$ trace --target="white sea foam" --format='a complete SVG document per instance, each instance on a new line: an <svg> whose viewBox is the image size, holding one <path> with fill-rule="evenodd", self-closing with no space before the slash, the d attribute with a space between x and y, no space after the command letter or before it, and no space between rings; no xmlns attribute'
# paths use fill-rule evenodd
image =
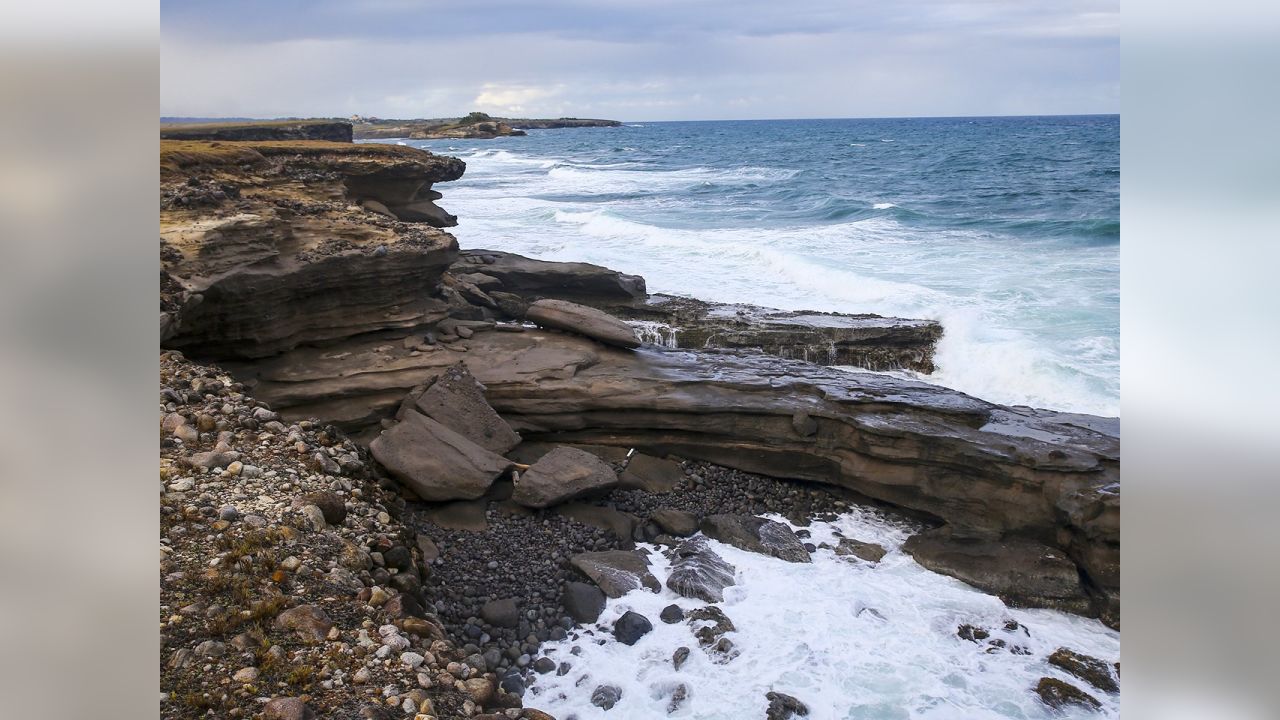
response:
<svg viewBox="0 0 1280 720"><path fill-rule="evenodd" d="M538 675L524 702L560 717L623 719L665 718L670 693L682 682L689 688L689 700L673 717L718 720L763 716L770 689L793 695L809 705L811 720L926 718L1020 718L1026 720L1055 717L1030 690L1043 675L1080 683L1046 664L1044 657L1063 646L1110 661L1119 659L1119 634L1094 621L1051 611L1015 609L956 580L927 571L898 549L913 528L887 520L872 511L858 510L809 527L814 544L837 542L834 533L880 544L890 551L878 565L842 558L820 548L810 564L793 564L710 541L713 549L737 568L737 584L727 589L722 608L738 629L729 636L741 654L726 664L716 664L699 649L687 623L666 624L657 619L661 608L673 602L688 610L704 603L679 597L665 588L657 594L641 589L609 602L591 636L542 645L544 654L573 666L566 675ZM1027 648L1032 654L986 653L985 647L956 637L957 625L969 623L993 629L993 636ZM648 616L655 628L632 647L614 641L608 628L627 609ZM607 714L589 703L593 688L606 682L622 688L622 700ZM1100 715L1077 713L1075 717L1119 717L1119 698L1088 689L1105 704ZM654 546L640 546L649 551L655 575L664 582L670 566ZM688 661L678 673L672 668L671 655L680 646L693 648ZM1015 619L1029 628L1030 636L1002 630L1006 619Z"/></svg>
<svg viewBox="0 0 1280 720"><path fill-rule="evenodd" d="M650 291L690 295L716 301L752 303L790 309L808 309L932 318L943 322L945 333L936 354L937 373L920 378L998 402L1110 415L1119 414L1118 344L1098 329L1083 335L1060 322L1065 310L1084 311L1113 296L1114 247L1064 252L1060 247L1010 246L1009 241L976 230L909 228L885 212L867 219L823 225L802 224L791 227L664 227L654 208L688 209L667 198L709 185L786 184L796 170L753 166L724 169L699 166L653 171L629 161L614 163L533 155L489 147L464 156L470 165L465 180L444 188L444 205L462 219L454 231L464 246L501 249L551 260L587 261L646 277ZM651 200L634 216L626 203L568 202L554 198L616 194L645 198L665 192L663 200ZM890 209L892 203L874 203L873 210Z"/></svg>
<svg viewBox="0 0 1280 720"><path fill-rule="evenodd" d="M873 209L880 210L889 209L894 207L898 207L895 203L883 202L881 203L876 203L873 205Z"/></svg>

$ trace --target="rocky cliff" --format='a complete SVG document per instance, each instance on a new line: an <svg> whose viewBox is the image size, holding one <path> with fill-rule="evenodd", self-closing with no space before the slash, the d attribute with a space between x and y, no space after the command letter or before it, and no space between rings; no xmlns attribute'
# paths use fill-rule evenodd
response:
<svg viewBox="0 0 1280 720"><path fill-rule="evenodd" d="M995 405L940 387L872 374L853 374L748 349L619 348L592 340L622 337L607 314L575 311L559 297L555 318L526 311L538 295L569 295L575 302L690 318L706 328L704 345L753 317L735 310L726 318L709 305L682 314L648 298L641 279L588 266L533 269L538 262L522 258L458 260L454 238L432 227L435 183L461 176L462 162L403 147L319 143L173 143L162 147L162 309L168 344L217 361L288 420L312 415L372 439L407 402L461 361L486 388L488 403L526 440L636 448L786 478L829 484L931 516L945 525L913 546L920 562L1020 603L1094 614L1119 622L1119 440L1116 420ZM820 325L851 347L870 341L896 347L867 328L932 344L937 325L855 316L762 313L756 338ZM483 464L489 483L509 467L488 457Z"/></svg>
<svg viewBox="0 0 1280 720"><path fill-rule="evenodd" d="M339 142L353 142L352 123L341 121L315 120L279 120L275 121L220 122L202 123L180 123L162 124L160 132L161 139L184 140L256 141L277 140L315 140Z"/></svg>

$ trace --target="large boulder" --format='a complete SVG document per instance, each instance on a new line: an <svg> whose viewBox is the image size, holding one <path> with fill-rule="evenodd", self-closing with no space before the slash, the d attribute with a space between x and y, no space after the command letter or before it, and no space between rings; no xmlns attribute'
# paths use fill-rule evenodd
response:
<svg viewBox="0 0 1280 720"><path fill-rule="evenodd" d="M408 396L403 407L414 409L494 453L506 454L519 444L521 439L487 402L483 393L484 387L468 371L466 365L460 362L447 370L422 392Z"/></svg>
<svg viewBox="0 0 1280 720"><path fill-rule="evenodd" d="M886 553L885 548L879 544L860 541L849 538L842 538L835 549L836 556L853 556L874 564L879 562Z"/></svg>
<svg viewBox="0 0 1280 720"><path fill-rule="evenodd" d="M605 595L598 587L585 583L570 581L564 584L561 602L569 616L578 623L591 623L597 620L605 607L606 601Z"/></svg>
<svg viewBox="0 0 1280 720"><path fill-rule="evenodd" d="M810 555L794 532L787 526L778 522L748 515L719 514L705 517L700 524L701 531L709 537L745 550L769 555L790 562L811 563Z"/></svg>
<svg viewBox="0 0 1280 720"><path fill-rule="evenodd" d="M684 473L679 463L672 460L654 457L650 455L640 453L632 457L619 479L620 485L627 489L638 489L655 493L664 493L672 491L684 478Z"/></svg>
<svg viewBox="0 0 1280 720"><path fill-rule="evenodd" d="M1012 606L1049 608L1078 613L1089 612L1091 601L1082 584L1077 566L1061 551L1027 539L1011 538L1000 541L956 539L946 527L911 536L902 546L923 567L960 580L984 591L997 595Z"/></svg>
<svg viewBox="0 0 1280 720"><path fill-rule="evenodd" d="M551 298L595 305L643 302L647 296L645 282L641 276L624 274L607 268L587 263L542 261L500 251L484 250L467 250L462 252L454 267L454 271L479 272L496 279L503 290L534 299Z"/></svg>
<svg viewBox="0 0 1280 720"><path fill-rule="evenodd" d="M641 344L634 331L628 324L600 310L566 301L544 299L531 304L524 319L544 327L571 332L593 339L606 344L624 348L638 348Z"/></svg>
<svg viewBox="0 0 1280 720"><path fill-rule="evenodd" d="M653 630L651 622L644 616L633 611L627 611L614 623L613 634L618 641L627 645L634 645L643 636Z"/></svg>
<svg viewBox="0 0 1280 720"><path fill-rule="evenodd" d="M805 703L790 695L774 691L766 692L768 703L766 714L766 720L787 720L795 716L808 716L809 710Z"/></svg>
<svg viewBox="0 0 1280 720"><path fill-rule="evenodd" d="M633 541L638 520L635 516L612 508L576 502L553 506L552 511L577 522L610 531L620 540L626 543Z"/></svg>
<svg viewBox="0 0 1280 720"><path fill-rule="evenodd" d="M698 532L698 518L691 513L671 508L660 508L651 513L649 519L664 532L676 537L686 537Z"/></svg>
<svg viewBox="0 0 1280 720"><path fill-rule="evenodd" d="M681 596L700 599L710 603L723 602L723 589L735 583L735 567L725 561L712 550L705 538L695 537L683 542L674 549L671 571L666 582L667 587Z"/></svg>
<svg viewBox="0 0 1280 720"><path fill-rule="evenodd" d="M618 598L635 589L643 587L655 593L660 591L661 585L650 571L647 556L641 552L635 551L612 550L582 553L574 556L570 560L571 565L586 575L610 598Z"/></svg>
<svg viewBox="0 0 1280 720"><path fill-rule="evenodd" d="M383 433L370 444L371 453L390 473L402 481L423 500L436 501L479 498L487 491L495 479L512 469L512 462L476 444L454 431L416 411L408 411L403 414L401 421Z"/></svg>
<svg viewBox="0 0 1280 720"><path fill-rule="evenodd" d="M517 478L512 500L527 507L544 508L577 498L608 491L617 485L618 479L612 467L593 454L571 447L558 447L543 457Z"/></svg>

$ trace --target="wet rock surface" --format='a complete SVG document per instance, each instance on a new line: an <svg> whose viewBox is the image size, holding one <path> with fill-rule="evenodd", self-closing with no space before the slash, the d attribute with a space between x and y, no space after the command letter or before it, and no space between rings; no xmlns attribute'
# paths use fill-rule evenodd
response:
<svg viewBox="0 0 1280 720"><path fill-rule="evenodd" d="M1094 697L1074 686L1056 678L1044 677L1039 681L1034 690L1044 704L1056 710L1064 710L1072 708L1082 708L1090 710L1095 710L1101 707L1101 703Z"/></svg>
<svg viewBox="0 0 1280 720"><path fill-rule="evenodd" d="M713 603L723 601L724 589L734 584L735 568L720 557L710 548L705 538L695 537L683 542L672 551L671 571L666 582L667 587L681 596L699 599Z"/></svg>
<svg viewBox="0 0 1280 720"><path fill-rule="evenodd" d="M635 348L641 345L633 330L629 325L606 313L597 309L561 300L540 300L531 304L525 314L525 319L543 327L571 332L610 345L623 348Z"/></svg>
<svg viewBox="0 0 1280 720"><path fill-rule="evenodd" d="M1120 689L1117 676L1113 671L1113 666L1097 658L1075 652L1066 648L1059 648L1047 658L1047 662L1088 683L1099 690L1110 693L1117 693Z"/></svg>
<svg viewBox="0 0 1280 720"><path fill-rule="evenodd" d="M717 514L703 518L700 528L707 536L742 549L767 555L791 562L807 563L812 561L808 552L792 530L782 523L748 515Z"/></svg>

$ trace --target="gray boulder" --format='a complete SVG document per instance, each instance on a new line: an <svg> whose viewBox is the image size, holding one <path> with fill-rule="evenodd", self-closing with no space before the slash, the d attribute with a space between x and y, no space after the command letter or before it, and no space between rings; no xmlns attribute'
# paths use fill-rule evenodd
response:
<svg viewBox="0 0 1280 720"><path fill-rule="evenodd" d="M840 556L854 556L872 563L877 563L886 555L886 550L879 544L863 542L849 538L845 538L840 541L834 552Z"/></svg>
<svg viewBox="0 0 1280 720"><path fill-rule="evenodd" d="M638 489L655 493L664 493L672 491L678 483L684 480L684 471L677 462L644 454L636 454L629 462L620 478L620 485L627 489Z"/></svg>
<svg viewBox="0 0 1280 720"><path fill-rule="evenodd" d="M578 304L560 300L542 299L530 305L525 315L526 319L543 327L572 332L606 344L624 348L638 348L641 344L634 331L628 324L602 311Z"/></svg>
<svg viewBox="0 0 1280 720"><path fill-rule="evenodd" d="M371 443L370 449L374 457L394 476L402 481L423 500L435 502L462 499L473 499L482 496L497 478L512 469L511 461L480 446L434 420L414 410L403 412L401 421L385 431Z"/></svg>
<svg viewBox="0 0 1280 720"><path fill-rule="evenodd" d="M644 616L633 611L627 611L614 623L613 632L616 639L626 645L633 645L642 637L653 629L651 622Z"/></svg>
<svg viewBox="0 0 1280 720"><path fill-rule="evenodd" d="M650 573L647 557L643 553L623 550L581 553L570 559L571 565L586 575L610 598L618 598L630 591L641 587L645 587L655 593L660 591L661 586L657 579Z"/></svg>
<svg viewBox="0 0 1280 720"><path fill-rule="evenodd" d="M667 508L662 508L652 512L649 519L665 532L676 537L687 537L697 532L698 526L697 517L691 513L679 510Z"/></svg>
<svg viewBox="0 0 1280 720"><path fill-rule="evenodd" d="M606 599L604 594L598 587L585 583L569 581L565 583L562 592L562 603L569 616L578 623L593 623L598 619L606 604Z"/></svg>
<svg viewBox="0 0 1280 720"><path fill-rule="evenodd" d="M790 562L812 562L808 552L790 528L778 522L748 515L719 514L705 517L700 524L701 531L709 537L748 551L765 554Z"/></svg>
<svg viewBox="0 0 1280 720"><path fill-rule="evenodd" d="M699 599L713 603L723 601L723 589L735 583L735 568L717 555L709 546L705 538L696 537L685 541L675 548L671 572L666 582L667 587L681 596Z"/></svg>
<svg viewBox="0 0 1280 720"><path fill-rule="evenodd" d="M421 393L406 398L405 405L418 411L490 451L499 454L506 454L522 440L488 403L483 394L484 386L474 378L462 362L449 368Z"/></svg>
<svg viewBox="0 0 1280 720"><path fill-rule="evenodd" d="M612 467L595 455L578 449L567 447L558 447L545 455L518 477L512 498L518 504L534 508L544 508L577 498L607 491L617 485L618 479Z"/></svg>

